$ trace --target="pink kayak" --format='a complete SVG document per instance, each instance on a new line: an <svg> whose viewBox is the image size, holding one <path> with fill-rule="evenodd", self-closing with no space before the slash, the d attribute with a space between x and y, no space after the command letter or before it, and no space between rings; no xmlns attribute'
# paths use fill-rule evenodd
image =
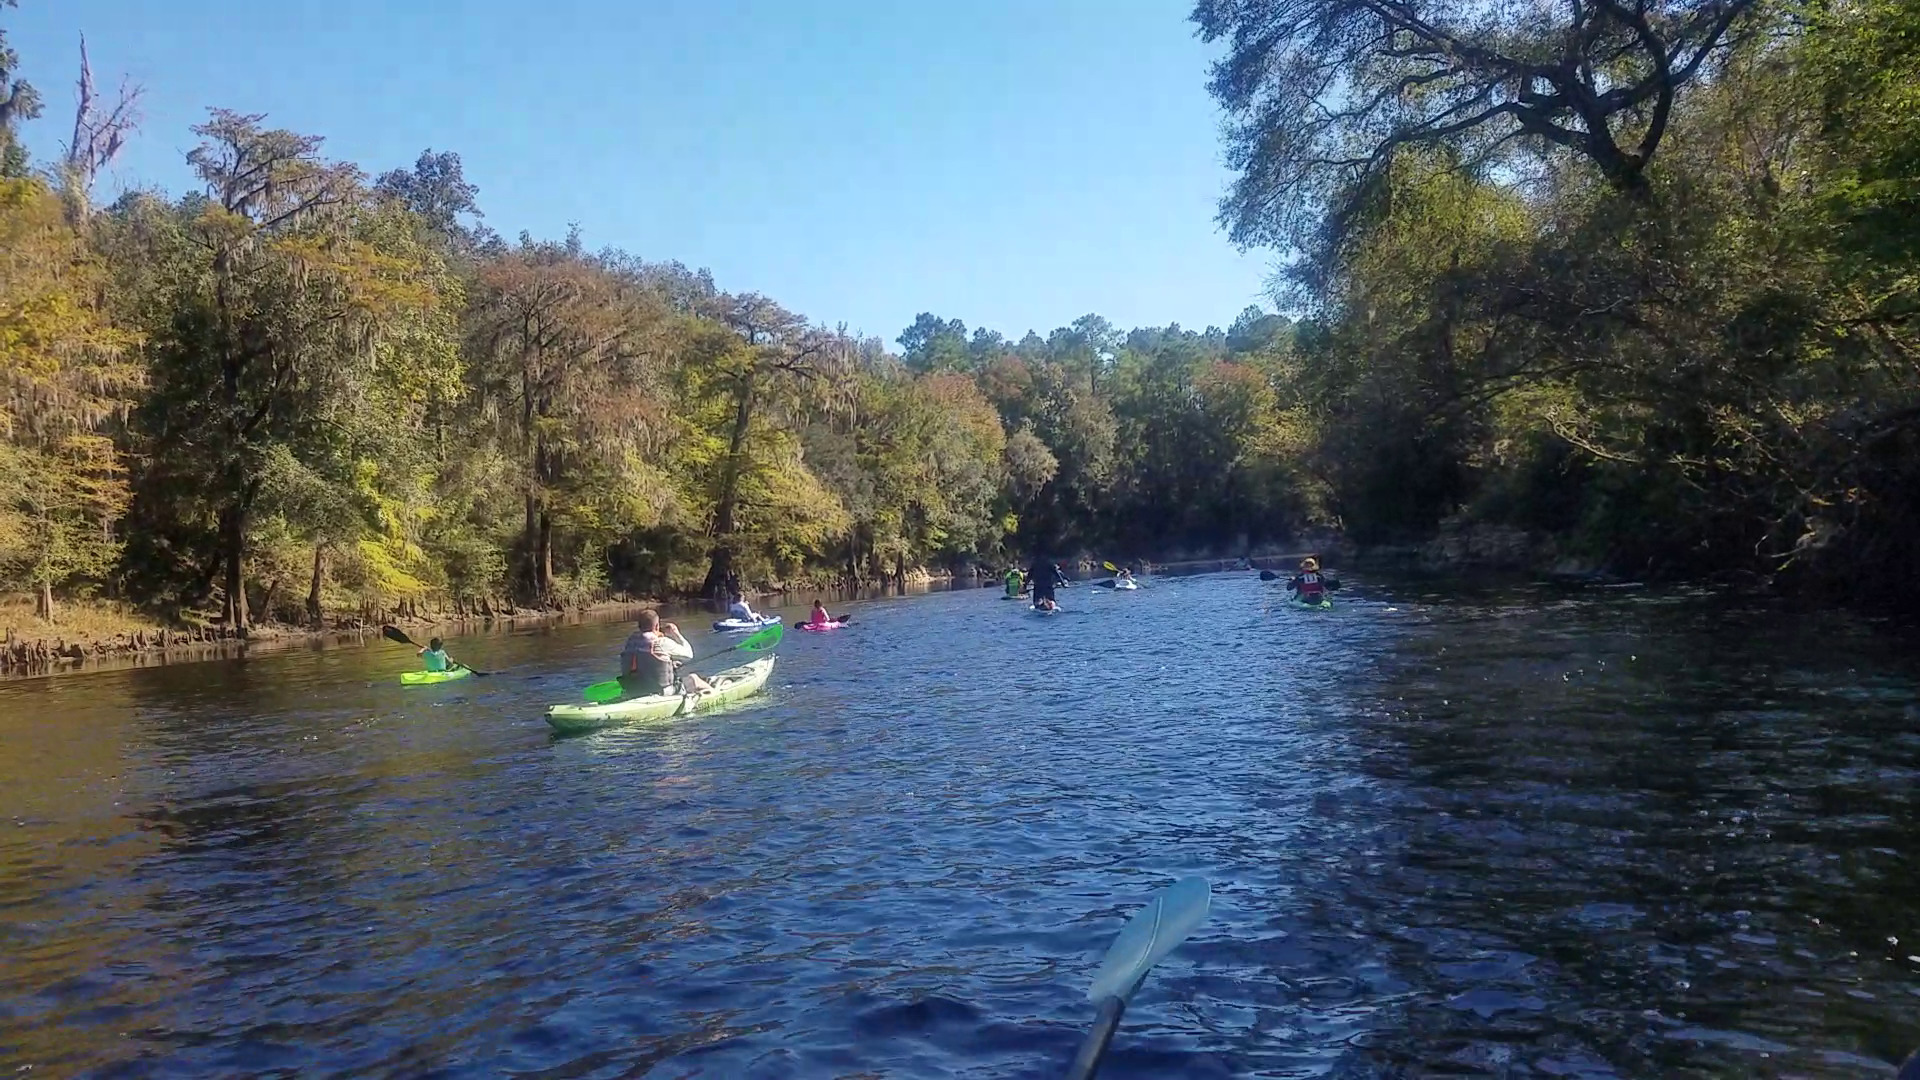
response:
<svg viewBox="0 0 1920 1080"><path fill-rule="evenodd" d="M824 623L804 622L799 624L799 629L812 632L823 632L836 630L848 625L848 621L844 619L835 619Z"/></svg>

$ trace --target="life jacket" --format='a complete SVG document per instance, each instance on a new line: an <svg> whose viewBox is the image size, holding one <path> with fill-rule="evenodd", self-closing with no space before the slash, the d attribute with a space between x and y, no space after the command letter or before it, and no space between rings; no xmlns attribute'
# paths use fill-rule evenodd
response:
<svg viewBox="0 0 1920 1080"><path fill-rule="evenodd" d="M1323 579L1318 572L1303 572L1295 578L1296 590L1304 597L1318 597L1324 594L1326 589Z"/></svg>
<svg viewBox="0 0 1920 1080"><path fill-rule="evenodd" d="M674 661L660 649L657 642L661 635L657 632L637 632L629 638L623 654L629 673L635 676L635 682L642 685L666 688L674 683Z"/></svg>

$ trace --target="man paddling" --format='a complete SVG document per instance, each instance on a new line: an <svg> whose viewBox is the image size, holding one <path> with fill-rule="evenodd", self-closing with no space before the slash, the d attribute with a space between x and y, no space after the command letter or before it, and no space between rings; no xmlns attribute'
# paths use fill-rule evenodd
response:
<svg viewBox="0 0 1920 1080"><path fill-rule="evenodd" d="M648 694L695 693L710 689L710 685L697 674L689 673L683 678L677 691L675 685L676 662L693 658L693 650L674 623L662 623L656 611L649 609L639 613L636 630L626 641L621 656L622 673L618 679L629 694Z"/></svg>
<svg viewBox="0 0 1920 1080"><path fill-rule="evenodd" d="M764 621L764 617L754 611L741 593L734 591L728 611L730 618L748 622L757 622Z"/></svg>
<svg viewBox="0 0 1920 1080"><path fill-rule="evenodd" d="M1026 580L1031 591L1034 605L1040 607L1040 601L1045 600L1051 603L1054 599L1054 593L1060 576L1055 564L1043 557L1037 557L1027 573Z"/></svg>

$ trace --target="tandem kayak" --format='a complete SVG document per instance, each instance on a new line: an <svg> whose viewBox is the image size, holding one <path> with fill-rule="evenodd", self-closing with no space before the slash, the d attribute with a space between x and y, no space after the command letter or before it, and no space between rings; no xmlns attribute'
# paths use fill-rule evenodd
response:
<svg viewBox="0 0 1920 1080"><path fill-rule="evenodd" d="M725 633L748 632L758 630L770 625L782 622L782 616L775 615L749 620L731 618L715 621L712 625L714 632Z"/></svg>
<svg viewBox="0 0 1920 1080"><path fill-rule="evenodd" d="M567 704L550 706L547 711L548 722L559 733L578 733L623 723L666 719L702 712L753 695L762 689L774 666L776 657L768 656L710 677L713 689L694 695L646 695L603 704Z"/></svg>
<svg viewBox="0 0 1920 1080"><path fill-rule="evenodd" d="M401 685L427 685L457 680L471 675L472 671L464 666L448 670L438 671L411 671L402 673L400 679Z"/></svg>

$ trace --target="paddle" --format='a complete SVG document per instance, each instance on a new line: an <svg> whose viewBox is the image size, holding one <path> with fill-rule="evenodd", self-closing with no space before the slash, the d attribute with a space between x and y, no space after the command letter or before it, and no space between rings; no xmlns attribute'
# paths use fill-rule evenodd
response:
<svg viewBox="0 0 1920 1080"><path fill-rule="evenodd" d="M682 666L689 666L735 650L762 651L778 645L783 637L783 628L781 623L774 623L721 650L687 660ZM583 696L587 701L598 704L610 702L626 694L628 690L616 679L590 685L583 690Z"/></svg>
<svg viewBox="0 0 1920 1080"><path fill-rule="evenodd" d="M383 636L392 641L414 647L419 648L418 643L396 627L388 625L382 628ZM474 669L449 658L449 670L456 670L464 668L477 677L489 677L493 672Z"/></svg>
<svg viewBox="0 0 1920 1080"><path fill-rule="evenodd" d="M1210 901L1210 886L1204 878L1190 876L1160 891L1125 925L1107 953L1089 988L1089 999L1099 1005L1098 1015L1067 1073L1067 1080L1090 1080L1094 1077L1129 1000L1152 967L1181 943L1206 919Z"/></svg>

